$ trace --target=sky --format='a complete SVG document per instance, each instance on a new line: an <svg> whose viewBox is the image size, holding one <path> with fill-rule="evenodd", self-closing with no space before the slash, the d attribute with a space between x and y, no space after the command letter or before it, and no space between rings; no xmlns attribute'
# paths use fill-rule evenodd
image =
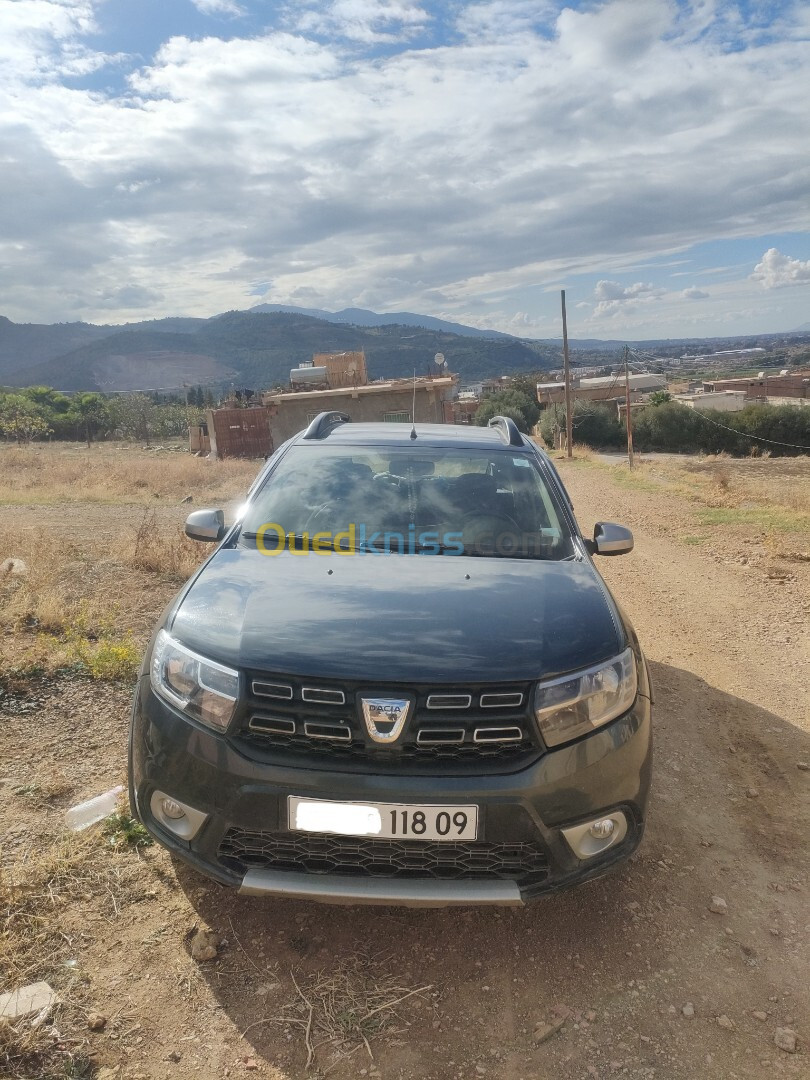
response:
<svg viewBox="0 0 810 1080"><path fill-rule="evenodd" d="M571 336L623 339L724 336L793 330L810 320L810 3L800 0L362 0L0 0L0 313L17 322L129 322L172 315L205 316L266 302L336 310L350 306L428 314L531 338L560 334L560 289L565 288Z"/></svg>

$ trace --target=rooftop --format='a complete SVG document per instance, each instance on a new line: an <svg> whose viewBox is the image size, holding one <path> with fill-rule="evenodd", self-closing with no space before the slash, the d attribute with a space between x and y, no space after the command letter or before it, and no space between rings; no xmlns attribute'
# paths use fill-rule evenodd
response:
<svg viewBox="0 0 810 1080"><path fill-rule="evenodd" d="M369 383L365 385L351 386L314 390L266 392L262 395L264 403L279 403L285 400L299 400L310 399L315 401L322 400L326 406L329 399L338 396L360 396L397 390L401 391L410 390L415 386L417 390L434 388L439 389L448 389L455 385L458 379L455 374L431 378L424 377L395 379Z"/></svg>

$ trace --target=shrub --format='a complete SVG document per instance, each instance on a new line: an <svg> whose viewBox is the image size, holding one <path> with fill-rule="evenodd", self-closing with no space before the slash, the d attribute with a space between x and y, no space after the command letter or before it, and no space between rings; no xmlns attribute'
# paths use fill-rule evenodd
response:
<svg viewBox="0 0 810 1080"><path fill-rule="evenodd" d="M531 430L537 422L540 412L538 405L525 393L519 390L508 389L491 394L484 400L475 414L474 421L478 426L486 426L491 418L497 415L504 415L513 419L519 430L525 433Z"/></svg>
<svg viewBox="0 0 810 1080"><path fill-rule="evenodd" d="M593 447L608 447L625 445L626 440L626 431L624 425L619 422L614 405L600 402L589 402L580 400L574 402L572 421L573 441ZM564 410L552 408L545 409L540 422L540 433L548 445L554 445L555 430L565 429L565 421Z"/></svg>

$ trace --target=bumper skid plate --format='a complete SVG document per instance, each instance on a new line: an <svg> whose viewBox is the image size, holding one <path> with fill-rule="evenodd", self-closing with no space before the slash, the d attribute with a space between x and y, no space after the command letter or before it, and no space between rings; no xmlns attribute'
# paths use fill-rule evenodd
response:
<svg viewBox="0 0 810 1080"><path fill-rule="evenodd" d="M333 904L367 904L423 907L461 905L485 906L490 905L520 907L524 906L517 883L509 881L474 880L452 881L414 879L358 878L348 875L323 875L261 869L251 869L246 873L239 890L241 895L267 896L325 902Z"/></svg>

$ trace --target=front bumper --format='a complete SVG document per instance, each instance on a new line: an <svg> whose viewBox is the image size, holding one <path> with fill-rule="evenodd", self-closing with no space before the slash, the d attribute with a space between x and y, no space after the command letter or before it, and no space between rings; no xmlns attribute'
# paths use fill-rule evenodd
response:
<svg viewBox="0 0 810 1080"><path fill-rule="evenodd" d="M130 743L130 798L133 809L150 833L172 852L209 877L251 895L269 895L331 902L439 906L458 904L518 906L535 897L598 876L631 854L642 838L651 771L650 700L639 695L631 711L579 742L548 752L519 772L445 776L440 774L400 775L348 772L267 764L246 757L222 738L193 723L155 696L145 676L136 689ZM414 840L391 846L373 839L358 842L351 853L356 860L370 850L373 868L345 874L339 853L344 838L321 838L320 851L329 847L330 857L314 873L306 846L312 835L288 831L287 800L289 795L346 802L478 804L480 819L479 839L470 843L445 876L440 863L447 848ZM616 811L624 813L628 829L621 841L589 859L576 858L561 829ZM157 790L205 814L204 823L189 841L174 834L154 814L149 801ZM401 861L430 846L439 862L429 876L404 869ZM385 851L391 859L391 874L381 868L373 853ZM234 836L250 856L235 857Z"/></svg>

